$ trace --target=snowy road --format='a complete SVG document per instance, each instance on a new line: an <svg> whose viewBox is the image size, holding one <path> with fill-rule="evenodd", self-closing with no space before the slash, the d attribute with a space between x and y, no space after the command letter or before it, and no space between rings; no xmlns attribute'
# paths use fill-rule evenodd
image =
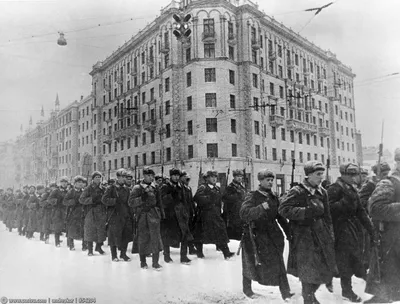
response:
<svg viewBox="0 0 400 304"><path fill-rule="evenodd" d="M139 266L139 256L129 254L132 258L132 262L110 262L109 247L103 246L108 255L88 257L86 252L82 252L80 242L75 242L76 251L70 252L66 247L65 237L61 248L56 248L52 237L50 244L46 245L38 240L39 234L35 233L35 239L31 240L18 236L16 231L9 233L1 222L0 231L0 297L15 298L33 298L56 299L61 298L78 299L82 297L87 298L96 298L96 303L189 303L193 304L214 303L255 303L283 303L277 287L266 287L253 283L253 290L260 296L256 299L248 299L241 293L241 258L237 256L228 262L223 259L222 253L215 251L215 246L209 245L205 246L204 253L206 257L203 261L193 256L189 256L192 260L192 265L188 266L179 263L179 249L172 249L171 256L175 263L165 265L161 255L160 262L163 267L161 272L154 271L151 267L147 270L142 270ZM340 296L341 291L339 281L334 279L334 294L330 294L323 285L315 294L321 303L345 303ZM291 303L303 303L301 295L301 283L295 278L289 275L289 280L292 291L296 293ZM365 300L371 297L363 292L365 284L362 280L353 278L354 291ZM229 244L231 251L237 251L238 242L233 241Z"/></svg>

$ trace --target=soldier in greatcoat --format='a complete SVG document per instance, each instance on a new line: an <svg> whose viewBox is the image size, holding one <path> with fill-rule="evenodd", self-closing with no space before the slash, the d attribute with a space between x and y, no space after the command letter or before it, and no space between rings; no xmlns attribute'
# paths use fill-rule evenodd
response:
<svg viewBox="0 0 400 304"><path fill-rule="evenodd" d="M2 223L5 223L5 219L6 209L4 198L4 190L0 188L0 220L4 222Z"/></svg>
<svg viewBox="0 0 400 304"><path fill-rule="evenodd" d="M17 221L18 231L19 235L25 235L27 220L25 223L25 219L27 214L27 209L26 204L29 198L29 188L26 184L23 188L22 198L18 199L17 202Z"/></svg>
<svg viewBox="0 0 400 304"><path fill-rule="evenodd" d="M374 235L372 223L365 210L362 206L355 186L355 182L360 172L358 166L351 163L340 165L340 172L341 176L328 188L328 193L330 208L335 236L335 240L336 262L338 267L342 290L342 296L352 302L361 302L361 298L353 292L351 279L353 275L366 279L366 271L363 259L363 240L364 242L363 228L369 233L372 241L374 241Z"/></svg>
<svg viewBox="0 0 400 304"><path fill-rule="evenodd" d="M302 293L305 304L310 304L319 303L315 297L315 293L321 284L329 283L337 272L335 260L334 241L334 236L327 193L320 185L322 181L325 168L322 163L315 161L305 163L304 170L306 176L303 182L291 188L287 194L283 196L278 211L280 215L289 220L292 233L292 237L289 246L289 255L287 267L287 272L299 278L302 284Z"/></svg>
<svg viewBox="0 0 400 304"><path fill-rule="evenodd" d="M143 168L143 179L141 183L134 186L130 194L129 201L129 205L134 210L136 225L135 229L137 246L140 259L140 264L142 269L147 269L146 256L152 253L152 267L156 270L160 270L161 266L159 263L159 253L163 248L160 231L160 221L163 216L163 212L157 187L154 183L154 171L149 168Z"/></svg>
<svg viewBox="0 0 400 304"><path fill-rule="evenodd" d="M7 212L6 215L6 220L5 222L6 226L9 230L9 232L12 232L12 228L16 228L16 203L14 194L12 188L8 188L4 198L5 203Z"/></svg>
<svg viewBox="0 0 400 304"><path fill-rule="evenodd" d="M101 185L101 180L102 176L100 172L96 171L91 175L92 180L91 184L86 187L81 195L79 202L88 207L84 222L84 241L86 241L88 246L88 256L93 256L93 242L97 243L96 244L95 250L101 254L106 254L101 247L106 238L106 222L107 218L106 213L106 207L103 205L101 200L105 190Z"/></svg>
<svg viewBox="0 0 400 304"><path fill-rule="evenodd" d="M52 210L52 205L48 202L48 198L51 192L52 191L56 189L57 187L56 183L51 183L48 188L45 189L45 191L41 197L39 204L42 209L42 218L40 230L42 238L40 239L43 241L47 244L49 243L49 236L51 232Z"/></svg>
<svg viewBox="0 0 400 304"><path fill-rule="evenodd" d="M235 254L230 251L228 246L229 240L226 229L225 223L221 216L221 211L222 205L220 188L216 184L218 175L217 171L207 171L206 175L207 177L207 182L199 186L194 197L194 202L197 204L198 212L194 234L195 242L196 242L197 254L199 258L204 258L203 249L203 244L215 244L222 252L226 260L230 258Z"/></svg>
<svg viewBox="0 0 400 304"><path fill-rule="evenodd" d="M193 236L195 225L195 218L196 208L195 203L193 199L193 194L192 189L189 184L191 179L190 175L186 172L182 171L180 176L180 180L182 184L184 189L185 201L186 201L189 213L189 227L192 234ZM196 255L197 253L194 242L189 240L188 245L188 251L189 255Z"/></svg>
<svg viewBox="0 0 400 304"><path fill-rule="evenodd" d="M363 303L388 303L400 300L400 206L400 148L395 149L396 170L387 178L380 181L377 185L369 201L369 211L372 218L373 222L377 224L375 228L378 232L380 241L377 250L378 256L375 262L380 267L371 267L368 276L366 288L366 292L375 295L369 300Z"/></svg>
<svg viewBox="0 0 400 304"><path fill-rule="evenodd" d="M280 227L283 229L288 239L290 239L291 235L289 224L283 217L278 214L279 198L271 191L275 177L272 171L267 170L263 170L258 173L259 187L256 191L249 193L239 211L241 219L246 223L243 238L241 242L242 250L242 258L243 290L246 296L251 297L254 295L251 286L251 281L257 281L260 285L279 286L283 300L287 300L293 296L290 290L283 258L284 242L284 237Z"/></svg>
<svg viewBox="0 0 400 304"><path fill-rule="evenodd" d="M131 171L126 171L126 176L125 181L126 187L130 190L131 190L134 184L134 180L133 179L134 177Z"/></svg>
<svg viewBox="0 0 400 304"><path fill-rule="evenodd" d="M170 246L178 248L181 243L180 256L180 263L188 264L192 261L187 257L188 247L188 242L194 240L189 228L190 210L189 204L185 199L184 187L180 180L181 170L173 168L169 171L170 175L170 180L161 186L161 199L165 214L165 218L161 222L161 232L164 249L164 261L167 263L173 262L170 255Z"/></svg>
<svg viewBox="0 0 400 304"><path fill-rule="evenodd" d="M61 244L60 237L65 225L65 215L66 209L63 203L64 198L67 192L68 177L60 177L60 186L51 192L48 198L48 202L52 205L52 220L51 229L55 236L55 246L60 248Z"/></svg>
<svg viewBox="0 0 400 304"><path fill-rule="evenodd" d="M117 254L117 247L120 251L120 258L125 261L129 261L131 260L126 253L128 245L133 239L133 222L128 201L130 193L129 188L125 185L126 181L126 171L123 169L118 169L116 173L117 178L116 183L108 187L103 196L102 199L103 204L107 207L107 235L108 241L111 251L111 257L112 261L117 262L119 261Z"/></svg>
<svg viewBox="0 0 400 304"><path fill-rule="evenodd" d="M28 214L28 223L26 231L27 231L27 238L30 239L34 238L34 233L39 231L38 222L39 203L41 199L41 197L44 192L44 186L40 185L36 186L38 187L32 186L30 188L30 196L27 202Z"/></svg>
<svg viewBox="0 0 400 304"><path fill-rule="evenodd" d="M67 210L66 223L67 245L71 251L75 251L74 240L82 240L82 248L84 248L83 239L84 212L84 206L79 203L79 199L82 194L85 180L86 179L82 176L79 175L74 178L74 186L67 193L64 198L63 203Z"/></svg>
<svg viewBox="0 0 400 304"><path fill-rule="evenodd" d="M229 239L240 240L242 236L243 224L239 213L246 194L246 190L243 184L242 185L244 174L243 170L233 170L233 179L231 183L227 186L225 192L222 197L223 205L224 212L227 220L226 221L227 231Z"/></svg>

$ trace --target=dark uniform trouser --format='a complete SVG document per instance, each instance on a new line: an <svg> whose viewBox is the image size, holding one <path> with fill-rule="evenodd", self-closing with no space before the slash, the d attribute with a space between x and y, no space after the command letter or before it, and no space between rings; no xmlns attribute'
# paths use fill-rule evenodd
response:
<svg viewBox="0 0 400 304"><path fill-rule="evenodd" d="M279 289L283 298L286 299L284 298L290 297L290 288L286 275L282 276L281 276L279 284ZM243 291L245 294L250 293L252 293L252 289L251 284L252 280L244 276L242 276L243 280L242 281Z"/></svg>
<svg viewBox="0 0 400 304"><path fill-rule="evenodd" d="M302 295L304 300L304 304L310 304L314 303L314 295L317 289L319 288L320 284L316 284L310 283L302 282Z"/></svg>

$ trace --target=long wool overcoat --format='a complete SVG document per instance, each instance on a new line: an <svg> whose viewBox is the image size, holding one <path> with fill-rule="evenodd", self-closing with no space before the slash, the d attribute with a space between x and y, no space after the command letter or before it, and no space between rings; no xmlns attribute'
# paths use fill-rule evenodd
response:
<svg viewBox="0 0 400 304"><path fill-rule="evenodd" d="M321 187L314 189L309 185L307 179L303 183L290 189L288 193L282 198L278 211L280 215L289 220L292 233L292 239L289 246L289 255L287 268L287 272L297 277L303 282L317 284L321 284L330 282L333 276L337 274L337 268L335 260L334 237L332 223L326 190ZM311 213L306 212L312 205L324 213L320 216L315 216Z"/></svg>
<svg viewBox="0 0 400 304"><path fill-rule="evenodd" d="M165 218L161 222L161 233L163 244L168 246L179 247L180 242L186 242L194 240L189 228L190 210L190 202L186 202L185 190L183 186L180 182L176 183L168 182L161 187L161 201L165 214Z"/></svg>
<svg viewBox="0 0 400 304"><path fill-rule="evenodd" d="M287 281L286 271L283 258L284 242L284 237L279 225L282 227L286 234L290 236L290 230L288 222L278 214L279 199L271 192L260 188L258 190L248 194L240 210L240 216L245 223L244 234L242 242L242 262L243 276L249 279L256 281L260 284L265 285L279 286L283 279ZM257 252L261 265L256 266L255 261L255 253L249 233L253 233ZM268 209L264 209L262 205L264 202L268 202Z"/></svg>
<svg viewBox="0 0 400 304"><path fill-rule="evenodd" d="M222 200L224 204L224 213L226 213L226 221L227 231L229 239L241 240L243 224L239 214L246 195L246 190L244 186L238 182L232 181L227 187L222 197Z"/></svg>
<svg viewBox="0 0 400 304"><path fill-rule="evenodd" d="M219 187L207 184L203 184L199 186L193 200L197 203L197 213L194 235L195 241L205 244L216 244L220 245L229 243L229 239L227 233L225 223L221 216L221 211L222 205L220 189Z"/></svg>
<svg viewBox="0 0 400 304"><path fill-rule="evenodd" d="M163 213L157 188L154 183L148 184L143 182L134 186L130 194L129 200L129 204L134 211L137 230L132 248L132 253L146 254L155 253L161 251L163 247L160 231L160 223Z"/></svg>
<svg viewBox="0 0 400 304"><path fill-rule="evenodd" d="M107 208L107 231L108 245L113 246L124 247L133 240L133 221L131 211L128 202L130 192L129 188L124 185L119 185L118 183L107 188L102 198L102 202Z"/></svg>
<svg viewBox="0 0 400 304"><path fill-rule="evenodd" d="M27 202L28 214L28 224L26 230L29 232L39 232L39 228L40 228L38 220L39 212L39 203L41 198L42 197L35 194L31 194Z"/></svg>
<svg viewBox="0 0 400 304"><path fill-rule="evenodd" d="M42 209L42 219L41 223L40 232L44 233L45 234L50 234L51 230L51 225L52 217L51 219L52 213L52 205L48 202L48 198L50 194L50 192L49 191L44 193L41 197L39 204Z"/></svg>
<svg viewBox="0 0 400 304"><path fill-rule="evenodd" d="M65 223L66 210L64 204L63 206L63 201L65 196L67 192L67 189L60 187L51 192L48 198L48 202L53 206L52 214L52 218L51 229L54 233L60 233L63 231Z"/></svg>
<svg viewBox="0 0 400 304"><path fill-rule="evenodd" d="M63 205L66 206L67 214L66 222L67 232L67 236L75 240L82 240L83 238L84 215L84 206L79 203L79 199L82 194L82 189L71 188L66 194L63 201Z"/></svg>
<svg viewBox="0 0 400 304"><path fill-rule="evenodd" d="M106 241L106 207L103 205L101 200L105 190L92 182L89 186L85 188L81 195L79 202L83 205L88 206L87 213L85 217L84 226L84 241L100 243Z"/></svg>

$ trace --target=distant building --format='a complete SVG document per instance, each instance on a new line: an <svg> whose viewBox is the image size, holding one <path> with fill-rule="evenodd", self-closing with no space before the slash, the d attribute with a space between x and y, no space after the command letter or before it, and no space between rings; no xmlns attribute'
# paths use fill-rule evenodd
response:
<svg viewBox="0 0 400 304"><path fill-rule="evenodd" d="M16 173L16 166L14 162L15 144L9 141L7 142L0 142L0 188L4 189L8 187L12 187L15 185L17 176Z"/></svg>

